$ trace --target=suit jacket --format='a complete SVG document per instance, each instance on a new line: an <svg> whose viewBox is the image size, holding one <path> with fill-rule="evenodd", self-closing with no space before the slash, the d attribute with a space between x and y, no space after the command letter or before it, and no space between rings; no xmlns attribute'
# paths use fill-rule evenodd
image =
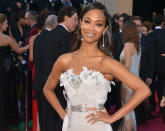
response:
<svg viewBox="0 0 165 131"><path fill-rule="evenodd" d="M161 56L161 54L165 54L165 32L161 33L158 37L157 46L157 53L158 51L157 58L157 65L156 70L157 68L157 74L165 77L165 56Z"/></svg>
<svg viewBox="0 0 165 131"><path fill-rule="evenodd" d="M48 36L46 38L45 45L43 53L43 58L42 58L44 62L43 63L43 68L44 68L42 72L43 72L43 79L41 79L45 82L47 79L49 75L52 70L53 66L55 62L59 56L70 51L70 44L72 37L71 33L70 33L61 25L57 25L56 28L49 32ZM59 100L64 108L66 107L66 101L63 95L63 90L64 88L58 85L55 90L55 92Z"/></svg>
<svg viewBox="0 0 165 131"><path fill-rule="evenodd" d="M116 32L115 31L112 35L112 37L114 44L114 58L119 61L120 61L120 55L124 47L124 45L122 41L121 34L122 36L122 33Z"/></svg>
<svg viewBox="0 0 165 131"><path fill-rule="evenodd" d="M154 52L152 53L155 53L155 61L156 65L155 67L155 71L157 75L164 75L164 68L165 66L162 66L165 64L161 62L165 61L163 60L164 58L160 56L160 52L162 52L164 44L165 39L164 34L165 33L163 29L155 29L150 35L152 39L153 43Z"/></svg>
<svg viewBox="0 0 165 131"><path fill-rule="evenodd" d="M146 81L146 78L150 78L153 79L155 71L155 57L153 45L153 42L150 36L146 36L142 35L140 40L141 48L141 57L140 66L140 70L139 74L141 78L145 81Z"/></svg>
<svg viewBox="0 0 165 131"><path fill-rule="evenodd" d="M43 66L45 62L43 58L44 54L43 53L45 48L46 42L45 43L46 39L47 35L48 37L49 31L45 29L45 30L42 31L35 39L33 47L33 60L35 67L34 79L34 83L33 85L35 90L38 91L42 91L43 88L45 84L45 80L43 80L43 74L44 66Z"/></svg>

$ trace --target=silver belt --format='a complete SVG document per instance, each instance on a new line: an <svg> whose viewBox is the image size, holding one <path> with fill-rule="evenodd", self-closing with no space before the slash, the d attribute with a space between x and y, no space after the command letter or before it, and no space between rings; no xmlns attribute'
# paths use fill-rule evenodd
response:
<svg viewBox="0 0 165 131"><path fill-rule="evenodd" d="M69 109L70 109L71 112L87 112L87 110L89 107L93 107L86 104L84 105L80 104L82 105L70 105ZM96 107L97 109L98 110L103 110L104 108L104 104L100 104Z"/></svg>

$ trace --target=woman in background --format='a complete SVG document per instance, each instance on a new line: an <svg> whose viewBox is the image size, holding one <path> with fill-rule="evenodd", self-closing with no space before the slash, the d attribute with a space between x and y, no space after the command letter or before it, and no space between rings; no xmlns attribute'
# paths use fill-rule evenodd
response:
<svg viewBox="0 0 165 131"><path fill-rule="evenodd" d="M16 109L13 107L16 107L17 103L14 102L13 96L16 91L17 90L12 90L14 89L9 87L14 85L11 84L12 81L10 77L10 72L9 72L11 64L10 57L11 53L11 49L12 49L19 54L20 54L26 51L29 47L28 45L20 48L18 45L10 36L3 33L4 32L7 30L8 24L6 15L2 14L0 14L0 104L1 102L0 109L0 131L4 131L6 123L5 124L5 120L10 121L7 119L11 119L11 117L15 117L12 115L15 114Z"/></svg>
<svg viewBox="0 0 165 131"><path fill-rule="evenodd" d="M127 22L126 22L123 27L122 40L124 44L124 48L120 56L120 60L121 64L123 64L129 71L133 73L138 77L139 77L139 72L140 54L140 50L139 35L136 24L132 21L131 20ZM136 131L137 129L136 124L136 120L134 111L132 111L125 116L124 117L124 122L122 126L121 127L121 131ZM121 100L122 106L126 105L130 100L135 92L126 85L123 82L121 85Z"/></svg>

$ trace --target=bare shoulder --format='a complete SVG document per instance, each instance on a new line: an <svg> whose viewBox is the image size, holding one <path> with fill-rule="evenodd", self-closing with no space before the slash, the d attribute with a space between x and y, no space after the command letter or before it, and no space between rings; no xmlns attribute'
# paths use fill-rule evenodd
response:
<svg viewBox="0 0 165 131"><path fill-rule="evenodd" d="M57 62L61 64L66 67L67 67L67 66L70 62L72 58L72 53L67 53L65 54L64 54L58 57Z"/></svg>
<svg viewBox="0 0 165 131"><path fill-rule="evenodd" d="M124 45L125 48L132 48L136 45L132 42L126 42Z"/></svg>
<svg viewBox="0 0 165 131"><path fill-rule="evenodd" d="M121 63L109 56L105 56L102 61L101 64L100 64L103 69L104 72L108 74L110 74L115 70L122 68L122 65L120 64Z"/></svg>

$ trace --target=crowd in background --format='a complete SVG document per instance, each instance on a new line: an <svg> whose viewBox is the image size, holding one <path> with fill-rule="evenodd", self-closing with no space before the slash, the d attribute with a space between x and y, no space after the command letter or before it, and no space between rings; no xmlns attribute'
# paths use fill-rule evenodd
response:
<svg viewBox="0 0 165 131"><path fill-rule="evenodd" d="M20 0L9 2L11 1L4 0L0 6L0 77L0 101L2 109L0 109L0 130L7 128L13 124L16 124L25 119L26 107L26 102L28 102L29 119L34 120L33 124L38 125L37 105L35 99L35 93L33 84L35 68L33 63L34 55L34 42L37 37L46 27L50 27L50 24L52 28L47 30L51 30L56 27L58 23L62 23L59 20L59 10L65 6L74 6L77 10L77 14L79 14L84 6L88 3L93 2L92 0L57 0L48 1L47 4L40 4L35 1L26 1ZM152 93L151 97L146 100L139 106L135 110L137 124L143 124L149 119L153 119L157 116L153 115L154 110L155 112L156 104L155 97L158 97L159 104L165 97L165 69L164 71L165 63L165 21L164 16L155 13L154 11L152 21L144 21L140 16L131 16L125 13L121 14L115 14L111 17L112 27L112 39L113 43L112 50L113 58L121 62L120 56L124 47L124 43L132 39L126 36L130 29L126 30L125 28L129 21L133 21L136 25L139 36L139 55L140 53L139 71L138 76L149 86ZM120 80L114 79L115 85L108 97L109 98L105 106L110 110L110 107L115 105L116 111L122 104L120 98L120 89L121 85ZM165 110L161 107L162 118L165 124ZM118 123L114 123L113 127L115 130L118 126ZM51 19L52 23L51 23L47 16L54 15ZM25 97L28 92L28 101L25 101ZM131 32L130 37L133 32Z"/></svg>

